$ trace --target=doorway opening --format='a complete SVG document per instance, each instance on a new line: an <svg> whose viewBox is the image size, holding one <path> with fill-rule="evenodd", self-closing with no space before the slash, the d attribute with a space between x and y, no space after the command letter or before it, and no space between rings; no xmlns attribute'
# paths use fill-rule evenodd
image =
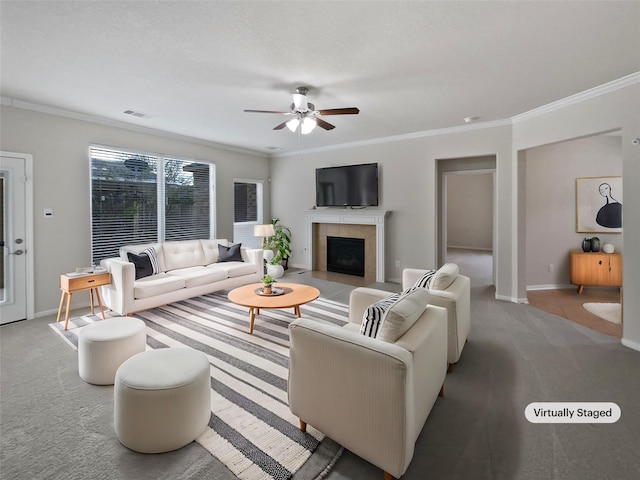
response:
<svg viewBox="0 0 640 480"><path fill-rule="evenodd" d="M496 158L494 154L489 156L445 159L437 161L438 177L438 244L437 253L439 266L448 262L458 264L461 273L470 277L473 286L495 286L495 252L496 224L495 220L496 196L495 180Z"/></svg>

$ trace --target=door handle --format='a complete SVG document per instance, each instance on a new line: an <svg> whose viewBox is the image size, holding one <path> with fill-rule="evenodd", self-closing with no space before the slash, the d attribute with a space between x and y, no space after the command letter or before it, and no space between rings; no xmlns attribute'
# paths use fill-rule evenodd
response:
<svg viewBox="0 0 640 480"><path fill-rule="evenodd" d="M9 255L18 255L18 256L23 254L25 252L22 250L17 250L14 252L10 252Z"/></svg>

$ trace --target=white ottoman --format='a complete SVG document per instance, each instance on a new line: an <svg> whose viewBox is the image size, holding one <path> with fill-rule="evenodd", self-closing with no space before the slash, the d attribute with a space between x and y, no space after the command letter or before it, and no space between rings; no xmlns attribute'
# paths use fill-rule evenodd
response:
<svg viewBox="0 0 640 480"><path fill-rule="evenodd" d="M210 366L206 355L190 348L162 348L137 354L125 361L117 371L114 388L114 426L116 435L122 444L132 450L143 453L161 453L181 448L196 439L207 427L211 414L211 393Z"/></svg>
<svg viewBox="0 0 640 480"><path fill-rule="evenodd" d="M117 370L123 362L135 354L145 351L146 347L146 329L145 324L142 320L130 317L114 317L85 326L80 331L78 337L78 349L79 375L86 382L98 385L113 385Z"/></svg>

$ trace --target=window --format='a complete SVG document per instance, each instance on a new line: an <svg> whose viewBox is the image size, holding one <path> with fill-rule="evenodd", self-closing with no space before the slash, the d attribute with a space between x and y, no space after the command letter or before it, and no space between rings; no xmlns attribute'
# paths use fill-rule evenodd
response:
<svg viewBox="0 0 640 480"><path fill-rule="evenodd" d="M169 240L181 240L213 237L213 205L214 165L188 160L164 157L157 155L90 146L91 185L92 262L96 263L105 258L118 256L120 247L127 244L148 243Z"/></svg>
<svg viewBox="0 0 640 480"><path fill-rule="evenodd" d="M262 220L263 182L254 180L235 179L234 184L234 243L242 243L247 246L259 248L261 245L261 239L253 235L253 226L257 224L263 224Z"/></svg>

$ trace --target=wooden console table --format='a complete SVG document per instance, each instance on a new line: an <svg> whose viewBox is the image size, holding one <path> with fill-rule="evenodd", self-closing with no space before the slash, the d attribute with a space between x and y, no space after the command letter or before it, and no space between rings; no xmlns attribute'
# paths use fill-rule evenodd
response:
<svg viewBox="0 0 640 480"><path fill-rule="evenodd" d="M67 330L68 326L70 307L73 293L80 291L89 290L91 303L91 313L94 314L94 294L96 298L103 318L105 320L105 316L99 292L98 287L111 284L111 274L107 272L102 273L92 273L82 274L77 276L73 275L63 274L60 277L60 287L62 291L60 304L56 322L59 322L66 297L66 304L65 325L64 330Z"/></svg>
<svg viewBox="0 0 640 480"><path fill-rule="evenodd" d="M588 252L584 252L577 250L573 250L570 255L570 273L571 283L578 286L577 294L581 294L585 285L588 286L607 286L622 287L622 257L620 253Z"/></svg>

